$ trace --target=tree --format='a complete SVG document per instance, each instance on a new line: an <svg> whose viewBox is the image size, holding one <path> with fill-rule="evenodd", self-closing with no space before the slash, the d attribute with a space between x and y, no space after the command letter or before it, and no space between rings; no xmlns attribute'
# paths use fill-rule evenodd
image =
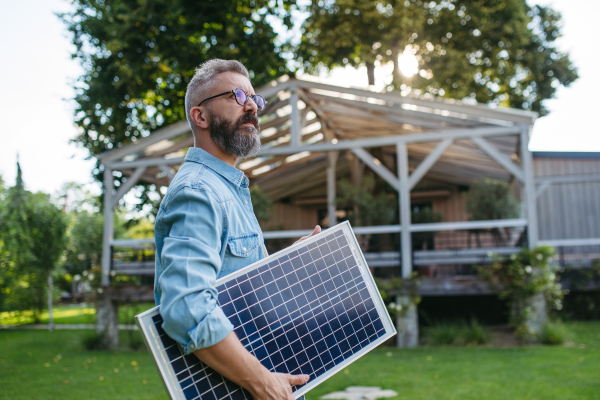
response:
<svg viewBox="0 0 600 400"><path fill-rule="evenodd" d="M504 181L496 179L484 178L484 179L472 185L468 192L465 195L465 209L470 215L470 220L489 220L519 218L519 204L515 198L508 183ZM495 228L491 232L498 245L505 245L509 240L510 236L507 228L505 237L499 229Z"/></svg>
<svg viewBox="0 0 600 400"><path fill-rule="evenodd" d="M93 277L91 284L99 284L100 280L102 251L103 215L100 211L100 198L92 194L81 185L76 183L66 183L61 190L60 198L64 200L68 210L66 217L69 221L68 238L65 250L65 256L61 268L62 274L57 281L57 286L66 291L71 291L73 279L84 276L89 280ZM114 234L117 239L126 235L125 223L121 212L114 212Z"/></svg>
<svg viewBox="0 0 600 400"><path fill-rule="evenodd" d="M272 218L273 212L273 206L272 201L265 192L260 189L258 185L254 185L250 187L250 191L254 213L258 221L264 223L268 222Z"/></svg>
<svg viewBox="0 0 600 400"><path fill-rule="evenodd" d="M389 185L372 175L364 175L357 185L349 180L343 179L338 182L337 203L338 208L347 210L347 216L352 226L357 226L389 225L398 220L397 214L398 206L397 198L395 193L391 192ZM372 235L359 235L358 238L362 251L367 251L369 247ZM391 240L390 235L378 236L378 243L381 247L390 246Z"/></svg>
<svg viewBox="0 0 600 400"><path fill-rule="evenodd" d="M47 287L47 278L57 266L62 257L65 245L67 222L63 212L51 203L49 195L42 193L32 193L25 190L19 163L17 163L17 177L15 186L9 189L0 214L0 237L2 237L2 251L4 255L0 265L2 271L0 272L2 285L0 289L2 304L2 309L17 310L32 309L34 313L34 319L38 322L40 313L45 307L45 298Z"/></svg>
<svg viewBox="0 0 600 400"><path fill-rule="evenodd" d="M185 119L184 96L187 84L193 75L195 68L205 61L213 58L236 59L243 61L248 68L254 84L259 85L284 74L286 60L280 56L282 48L268 18L280 18L286 26L291 24L290 12L296 0L228 0L224 1L168 0L138 1L74 0L74 12L59 15L72 33L75 50L72 56L80 60L85 72L79 79L74 122L80 127L80 133L73 141L89 150L91 157L149 135L150 131L160 126ZM148 184L142 196L142 205L148 202ZM98 177L102 172L97 168L94 173Z"/></svg>
<svg viewBox="0 0 600 400"><path fill-rule="evenodd" d="M548 7L537 6L529 7L524 0L460 0L424 2L420 0L390 0L371 2L364 0L321 0L310 5L310 15L304 25L302 40L297 53L304 67L309 71L349 64L355 66L366 64L370 75L374 69L373 62L378 61L384 63L393 62L395 69L393 84L389 88L412 90L416 95L449 97L535 111L545 115L547 111L542 104L543 100L553 97L558 85L569 86L578 76L568 56L556 49L555 41L560 35L560 14ZM401 77L398 71L398 55L408 51L417 58L419 73L411 77Z"/></svg>

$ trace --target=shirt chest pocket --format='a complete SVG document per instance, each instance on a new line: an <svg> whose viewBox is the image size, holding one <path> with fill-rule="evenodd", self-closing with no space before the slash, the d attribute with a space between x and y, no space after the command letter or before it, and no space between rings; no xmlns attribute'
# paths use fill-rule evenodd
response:
<svg viewBox="0 0 600 400"><path fill-rule="evenodd" d="M255 233L250 233L248 234L240 235L228 238L227 252L232 255L238 257L247 257L254 253L258 248L260 244L259 234Z"/></svg>
<svg viewBox="0 0 600 400"><path fill-rule="evenodd" d="M232 273L257 261L261 258L259 252L261 243L259 235L255 233L251 233L228 238L227 246L223 261L221 270L218 276L220 278Z"/></svg>

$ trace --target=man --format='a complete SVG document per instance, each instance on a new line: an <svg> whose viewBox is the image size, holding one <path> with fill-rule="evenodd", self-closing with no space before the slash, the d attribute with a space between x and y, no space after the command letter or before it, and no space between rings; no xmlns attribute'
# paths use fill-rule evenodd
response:
<svg viewBox="0 0 600 400"><path fill-rule="evenodd" d="M193 352L199 359L226 377L247 389L255 399L294 399L290 386L307 383L309 376L271 373L242 346L234 332L232 325L217 304L217 293L214 287L215 280L261 259L266 255L261 229L253 212L247 178L235 166L239 158L245 158L257 154L260 148L258 113L265 105L264 99L254 93L246 68L239 61L209 60L198 69L188 86L185 98L186 115L194 136L194 148L189 149L184 163L173 180L162 202L155 222L156 258L155 298L164 320L163 329L180 344L186 354ZM318 225L313 234L320 232Z"/></svg>

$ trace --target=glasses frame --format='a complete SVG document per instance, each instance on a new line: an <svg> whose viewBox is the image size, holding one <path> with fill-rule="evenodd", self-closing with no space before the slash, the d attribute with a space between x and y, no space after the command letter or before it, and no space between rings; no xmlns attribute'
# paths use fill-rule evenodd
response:
<svg viewBox="0 0 600 400"><path fill-rule="evenodd" d="M229 94L234 94L235 99L237 103L241 106L243 106L247 104L249 98L251 98L257 106L257 111L262 111L268 103L262 95L249 95L243 88L237 88L232 90L215 95L205 99L200 102L197 106L199 107L203 103L211 99ZM238 100L238 96L236 94L236 90L240 90L244 92L246 96L246 100L243 104ZM259 106L257 100L259 96L264 102L264 106L262 107Z"/></svg>

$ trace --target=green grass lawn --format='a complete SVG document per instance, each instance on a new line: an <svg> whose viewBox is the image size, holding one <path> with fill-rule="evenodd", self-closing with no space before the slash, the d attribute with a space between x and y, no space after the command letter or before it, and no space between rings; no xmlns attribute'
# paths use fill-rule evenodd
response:
<svg viewBox="0 0 600 400"><path fill-rule="evenodd" d="M62 305L54 307L53 312L54 324L96 324L96 311L94 305L75 304L73 305ZM154 307L154 303L140 303L138 304L128 304L119 306L119 322L122 324L134 324L135 322L133 318L135 315ZM0 325L17 325L30 324L34 323L33 314L31 311L16 312L0 312ZM40 316L40 323L45 324L49 323L49 316L46 310Z"/></svg>
<svg viewBox="0 0 600 400"><path fill-rule="evenodd" d="M535 346L504 348L480 347L428 347L406 350L391 348L378 348L309 393L306 399L315 400L320 396L353 385L374 386L396 390L399 394L398 399L600 399L600 322L577 322L565 324L573 334L572 343L566 346ZM113 352L85 351L80 342L89 331L0 330L0 399L167 399L166 393L148 352L117 351ZM124 335L121 342L127 342Z"/></svg>

